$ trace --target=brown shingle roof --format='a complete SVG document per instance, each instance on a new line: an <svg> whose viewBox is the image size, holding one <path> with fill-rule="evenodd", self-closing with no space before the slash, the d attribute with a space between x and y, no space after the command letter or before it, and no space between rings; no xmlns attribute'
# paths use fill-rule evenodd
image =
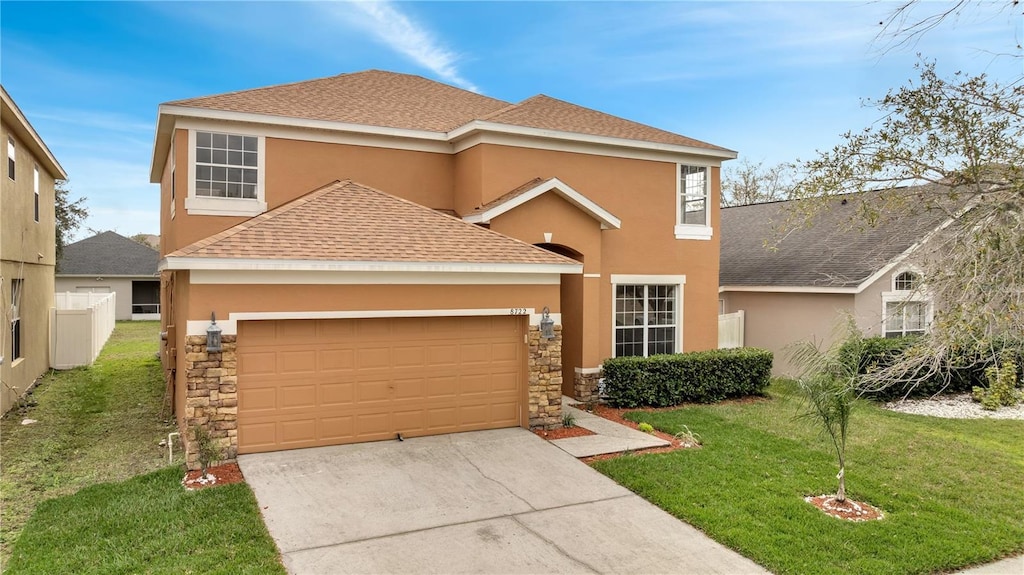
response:
<svg viewBox="0 0 1024 575"><path fill-rule="evenodd" d="M491 201L475 208L466 215L481 213L511 200L536 187L547 180L537 177Z"/></svg>
<svg viewBox="0 0 1024 575"><path fill-rule="evenodd" d="M383 192L347 180L329 184L295 200L172 253L168 257L313 260L324 261L513 264L578 264L572 260Z"/></svg>
<svg viewBox="0 0 1024 575"><path fill-rule="evenodd" d="M376 70L369 70L324 78L170 102L167 105L202 108L407 129L446 132L482 116L506 107L509 103L417 76Z"/></svg>
<svg viewBox="0 0 1024 575"><path fill-rule="evenodd" d="M492 122L520 126L592 135L719 150L726 150L714 145L560 100L544 95L537 95L517 104L498 111L482 119Z"/></svg>
<svg viewBox="0 0 1024 575"><path fill-rule="evenodd" d="M377 70L369 70L306 81L169 102L168 105L385 127L440 132L449 132L474 120L484 120L501 124L716 150L728 150L704 142L542 95L534 96L515 105L418 76Z"/></svg>

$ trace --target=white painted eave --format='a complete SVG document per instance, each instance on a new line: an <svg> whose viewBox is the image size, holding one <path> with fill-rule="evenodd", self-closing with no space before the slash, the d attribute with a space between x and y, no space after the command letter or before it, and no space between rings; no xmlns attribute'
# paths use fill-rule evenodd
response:
<svg viewBox="0 0 1024 575"><path fill-rule="evenodd" d="M512 210L549 191L553 191L600 222L602 229L621 229L621 220L588 198L557 178L550 178L527 191L480 213L470 214L462 218L465 222L474 224L489 223L492 219Z"/></svg>
<svg viewBox="0 0 1024 575"><path fill-rule="evenodd" d="M68 175L26 117L3 86L0 84L0 115L5 117L20 142L31 150L32 154L53 178L58 180L67 179ZM8 120L13 115L14 121ZM2 145L6 146L6 141Z"/></svg>
<svg viewBox="0 0 1024 575"><path fill-rule="evenodd" d="M830 294L856 294L863 290L862 286L844 287L812 286L719 286L719 293L732 292L752 292L775 293L807 293Z"/></svg>
<svg viewBox="0 0 1024 575"><path fill-rule="evenodd" d="M583 274L583 264L524 264L437 262L379 262L312 260L286 260L223 258L166 257L161 260L159 270L215 270L294 271L406 272L455 273L549 274Z"/></svg>
<svg viewBox="0 0 1024 575"><path fill-rule="evenodd" d="M619 148L658 151L678 154L703 156L724 159L734 159L738 157L738 152L729 150L678 145L604 136L600 136L570 132L535 128L477 120L474 120L448 133L448 142L455 143L476 133L485 132L499 133L537 138L589 143Z"/></svg>

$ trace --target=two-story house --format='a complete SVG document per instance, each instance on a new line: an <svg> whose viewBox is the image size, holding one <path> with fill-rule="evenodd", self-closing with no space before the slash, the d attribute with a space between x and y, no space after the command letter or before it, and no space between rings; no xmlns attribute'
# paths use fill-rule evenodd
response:
<svg viewBox="0 0 1024 575"><path fill-rule="evenodd" d="M0 328L0 413L5 413L49 367L50 311L54 303L55 234L55 180L68 178L64 170L6 90L0 87L0 145L4 146L6 160L0 182L0 301L3 319Z"/></svg>
<svg viewBox="0 0 1024 575"><path fill-rule="evenodd" d="M161 184L162 319L166 333L165 365L182 428L205 424L232 454L512 426L560 425L560 396L593 397L605 357L710 349L717 346L719 168L733 151L541 95L513 104L419 77L380 71L369 71L161 104L150 179ZM220 352L207 349L212 313L223 344Z"/></svg>

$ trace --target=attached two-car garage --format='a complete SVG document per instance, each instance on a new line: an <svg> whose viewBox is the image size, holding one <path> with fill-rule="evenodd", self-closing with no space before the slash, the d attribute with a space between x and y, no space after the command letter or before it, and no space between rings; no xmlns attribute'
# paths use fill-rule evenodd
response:
<svg viewBox="0 0 1024 575"><path fill-rule="evenodd" d="M239 321L237 345L238 403L238 453L248 453L389 439L398 435L415 436L519 426L523 423L527 364L525 340L526 316L474 316L337 319L267 320Z"/></svg>

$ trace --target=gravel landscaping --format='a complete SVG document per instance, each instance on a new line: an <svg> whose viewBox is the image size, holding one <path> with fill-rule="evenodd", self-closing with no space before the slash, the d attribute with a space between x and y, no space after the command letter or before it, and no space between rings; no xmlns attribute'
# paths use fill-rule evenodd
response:
<svg viewBox="0 0 1024 575"><path fill-rule="evenodd" d="M884 405L885 409L904 413L954 419L980 419L984 418L999 419L1013 419L1024 420L1024 403L1011 407L1003 407L996 411L988 411L983 409L980 403L974 402L969 394L944 395L926 399L912 399L889 402Z"/></svg>

